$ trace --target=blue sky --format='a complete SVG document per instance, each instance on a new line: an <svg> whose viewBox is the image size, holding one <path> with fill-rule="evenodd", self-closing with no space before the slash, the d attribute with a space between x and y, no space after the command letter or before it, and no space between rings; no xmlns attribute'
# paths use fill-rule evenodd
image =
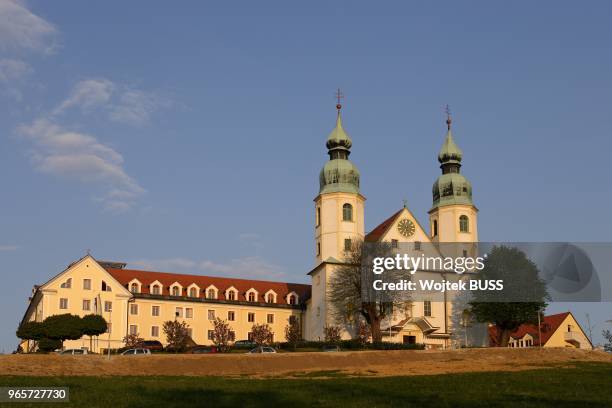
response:
<svg viewBox="0 0 612 408"><path fill-rule="evenodd" d="M464 173L473 183L482 241L610 241L612 189L609 170L612 72L610 2L537 2L223 2L56 2L0 0L0 263L6 292L0 297L0 349L12 350L17 342L13 335L33 285L42 283L91 248L93 256L161 270L306 282L305 274L313 265L313 200L318 190L318 172L326 160L325 139L335 122L333 91L340 86L345 94L344 125L354 140L352 158L361 171L368 230L400 208L403 198L422 223L431 204L431 185L439 173L436 156L445 134L443 107L449 103L454 114L454 137L464 152ZM571 305L580 320L589 311L597 336L612 316L610 304ZM567 310L568 305L557 305L551 311Z"/></svg>

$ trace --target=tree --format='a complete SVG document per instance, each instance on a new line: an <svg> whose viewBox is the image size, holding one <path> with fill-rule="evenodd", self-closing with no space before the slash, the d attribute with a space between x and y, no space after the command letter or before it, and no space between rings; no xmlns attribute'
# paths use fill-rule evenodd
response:
<svg viewBox="0 0 612 408"><path fill-rule="evenodd" d="M60 340L63 348L63 342L66 340L75 340L80 339L83 335L83 324L82 320L79 316L68 314L62 314L60 315L53 315L46 318L43 322L45 332L47 338Z"/></svg>
<svg viewBox="0 0 612 408"><path fill-rule="evenodd" d="M92 340L93 336L99 336L107 331L107 323L105 319L101 316L96 314L90 314L82 317L83 334L90 336L90 350L93 350L92 344Z"/></svg>
<svg viewBox="0 0 612 408"><path fill-rule="evenodd" d="M357 333L357 339L360 345L363 347L368 343L371 336L371 330L368 324L362 320L360 320L359 323Z"/></svg>
<svg viewBox="0 0 612 408"><path fill-rule="evenodd" d="M17 337L21 339L28 340L33 340L38 341L46 337L44 325L40 322L30 321L21 324L16 332Z"/></svg>
<svg viewBox="0 0 612 408"><path fill-rule="evenodd" d="M134 348L139 346L144 340L144 339L140 337L138 333L134 334L129 334L123 337L122 341L125 343L125 347L130 348Z"/></svg>
<svg viewBox="0 0 612 408"><path fill-rule="evenodd" d="M607 352L612 352L612 332L609 331L611 330L604 330L602 333L603 337L607 340L607 344L604 344L604 350Z"/></svg>
<svg viewBox="0 0 612 408"><path fill-rule="evenodd" d="M259 346L270 344L272 342L273 334L269 325L267 324L254 324L251 330L253 341Z"/></svg>
<svg viewBox="0 0 612 408"><path fill-rule="evenodd" d="M324 330L325 342L330 343L336 343L340 342L341 338L341 328L337 326L329 325L325 325Z"/></svg>
<svg viewBox="0 0 612 408"><path fill-rule="evenodd" d="M214 326L213 335L213 342L217 348L221 352L226 352L228 349L228 345L232 335L231 329L228 322L217 317L213 322Z"/></svg>
<svg viewBox="0 0 612 408"><path fill-rule="evenodd" d="M288 343L292 346L294 350L297 348L297 344L302 340L301 329L299 320L297 317L293 319L289 319L289 324L285 328L285 338Z"/></svg>
<svg viewBox="0 0 612 408"><path fill-rule="evenodd" d="M503 292L487 290L472 291L471 312L478 321L492 323L496 325L496 344L501 347L507 346L511 333L521 325L527 323L537 323L538 315L546 308L548 296L544 282L539 278L537 266L519 249L502 246L496 246L490 252L484 262L484 266L477 279L482 281L495 280L503 280L504 286Z"/></svg>
<svg viewBox="0 0 612 408"><path fill-rule="evenodd" d="M188 332L188 326L186 322L181 322L174 320L176 321L168 321L164 322L163 326L163 330L166 335L166 338L168 345L167 347L174 351L176 353L180 351L184 351L187 345L189 339Z"/></svg>
<svg viewBox="0 0 612 408"><path fill-rule="evenodd" d="M62 341L57 339L43 338L38 341L38 350L44 352L51 352L62 347Z"/></svg>
<svg viewBox="0 0 612 408"><path fill-rule="evenodd" d="M392 314L394 307L401 307L408 299L405 295L401 295L395 291L379 291L373 290L372 284L374 277L372 270L372 261L374 257L392 256L393 250L390 243L382 242L364 244L363 241L354 241L351 246L351 250L347 251L343 264L338 266L330 275L327 294L331 305L331 312L337 323L349 323L355 320L356 315L361 315L370 327L373 342L382 342L381 321ZM397 279L397 271L387 270L383 275L376 275L376 279L392 282Z"/></svg>

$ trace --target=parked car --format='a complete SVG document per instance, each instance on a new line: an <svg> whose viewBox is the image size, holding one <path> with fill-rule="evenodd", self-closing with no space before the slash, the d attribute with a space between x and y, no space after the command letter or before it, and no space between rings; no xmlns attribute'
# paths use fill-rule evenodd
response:
<svg viewBox="0 0 612 408"><path fill-rule="evenodd" d="M233 345L235 347L252 347L256 346L256 343L252 341L248 340L237 340L239 341L235 341Z"/></svg>
<svg viewBox="0 0 612 408"><path fill-rule="evenodd" d="M89 353L87 349L65 349L67 350L60 351L59 354L62 355L84 355L89 354Z"/></svg>
<svg viewBox="0 0 612 408"><path fill-rule="evenodd" d="M145 356L150 356L152 352L148 349L144 348L133 348L125 351L120 354L122 355L126 355Z"/></svg>
<svg viewBox="0 0 612 408"><path fill-rule="evenodd" d="M161 351L165 350L161 342L156 340L145 340L137 345L137 348L142 348L147 349L153 352L156 351Z"/></svg>
<svg viewBox="0 0 612 408"><path fill-rule="evenodd" d="M325 352L338 352L340 351L340 347L336 345L325 345L322 347L322 351Z"/></svg>
<svg viewBox="0 0 612 408"><path fill-rule="evenodd" d="M259 346L249 351L248 354L258 354L258 353L262 354L273 353L277 353L275 349L271 347L267 346Z"/></svg>
<svg viewBox="0 0 612 408"><path fill-rule="evenodd" d="M193 346L189 351L189 353L194 354L205 354L218 353L218 350L216 346Z"/></svg>

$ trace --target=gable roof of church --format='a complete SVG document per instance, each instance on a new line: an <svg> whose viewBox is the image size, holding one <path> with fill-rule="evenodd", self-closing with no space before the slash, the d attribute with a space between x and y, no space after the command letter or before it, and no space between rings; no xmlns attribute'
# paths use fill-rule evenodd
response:
<svg viewBox="0 0 612 408"><path fill-rule="evenodd" d="M286 296L294 291L299 297L299 302L303 304L310 296L311 290L311 286L306 284L253 280L197 275L147 271L130 269L120 269L107 267L106 270L118 281L125 286L134 279L138 279L142 284L141 293L149 294L149 285L158 280L163 285L161 295L170 295L170 286L177 281L184 289L194 283L201 288L206 288L213 284L218 290L218 300L225 300L225 292L227 288L234 287L239 291L237 301L247 301L246 292L253 288L263 295L270 289L277 293L276 303L282 304L286 304ZM266 300L261 297L257 300L263 304ZM205 297L205 293L201 293L199 297Z"/></svg>
<svg viewBox="0 0 612 408"><path fill-rule="evenodd" d="M403 212L404 208L402 208L380 224L376 227L370 232L366 235L364 240L367 242L374 242L379 240L393 224L398 217Z"/></svg>

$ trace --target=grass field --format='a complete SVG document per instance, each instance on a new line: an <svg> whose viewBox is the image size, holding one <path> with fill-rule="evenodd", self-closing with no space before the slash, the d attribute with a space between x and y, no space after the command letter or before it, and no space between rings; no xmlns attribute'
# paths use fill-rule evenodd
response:
<svg viewBox="0 0 612 408"><path fill-rule="evenodd" d="M303 375L295 373L291 379L271 378L262 379L214 377L154 377L150 376L108 377L22 377L0 376L0 386L70 386L70 404L35 403L30 406L116 407L267 407L288 406L292 408L309 406L328 407L383 407L387 406L410 407L572 407L612 407L612 363L577 363L573 368L554 368L512 372L489 372L397 377L348 377L336 371L311 372ZM24 407L30 405L23 403L2 405Z"/></svg>

